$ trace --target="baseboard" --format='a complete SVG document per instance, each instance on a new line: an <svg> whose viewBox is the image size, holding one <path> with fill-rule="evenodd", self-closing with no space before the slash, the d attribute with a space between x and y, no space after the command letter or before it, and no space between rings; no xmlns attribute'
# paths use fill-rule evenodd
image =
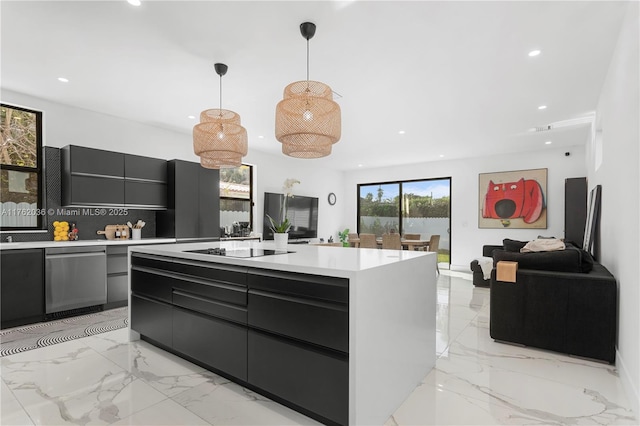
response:
<svg viewBox="0 0 640 426"><path fill-rule="evenodd" d="M616 365L620 379L633 411L636 419L640 419L640 393L636 385L633 381L626 367L623 359L619 351L616 348Z"/></svg>
<svg viewBox="0 0 640 426"><path fill-rule="evenodd" d="M451 271L466 272L471 273L470 267L469 264L463 265L450 264L450 269Z"/></svg>

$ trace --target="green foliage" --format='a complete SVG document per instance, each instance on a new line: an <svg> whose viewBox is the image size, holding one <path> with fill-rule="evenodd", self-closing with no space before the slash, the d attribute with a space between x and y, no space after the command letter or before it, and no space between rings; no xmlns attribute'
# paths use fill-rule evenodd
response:
<svg viewBox="0 0 640 426"><path fill-rule="evenodd" d="M343 245L343 247L348 247L349 245L348 240L347 242L348 238L349 229L347 228L340 232L338 232L338 234L339 238Z"/></svg>
<svg viewBox="0 0 640 426"><path fill-rule="evenodd" d="M435 198L428 196L421 196L413 194L404 194L403 209L403 217L449 217L450 201L449 197ZM400 200L398 196L391 199L383 200L379 191L377 199L374 199L373 194L369 193L364 197L360 197L360 216L387 217L395 217L399 216Z"/></svg>
<svg viewBox="0 0 640 426"><path fill-rule="evenodd" d="M288 232L291 226L291 225L288 218L285 218L283 222L281 223L276 222L271 216L267 214L267 216L270 222L270 224L269 228L275 233L284 233Z"/></svg>

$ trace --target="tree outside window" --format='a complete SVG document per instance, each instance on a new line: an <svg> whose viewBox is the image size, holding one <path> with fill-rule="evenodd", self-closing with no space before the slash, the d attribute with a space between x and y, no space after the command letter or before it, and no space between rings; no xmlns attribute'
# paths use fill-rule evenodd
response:
<svg viewBox="0 0 640 426"><path fill-rule="evenodd" d="M3 230L41 229L43 224L41 180L42 162L42 112L30 110L0 103L0 131L1 135L0 154L0 223Z"/></svg>

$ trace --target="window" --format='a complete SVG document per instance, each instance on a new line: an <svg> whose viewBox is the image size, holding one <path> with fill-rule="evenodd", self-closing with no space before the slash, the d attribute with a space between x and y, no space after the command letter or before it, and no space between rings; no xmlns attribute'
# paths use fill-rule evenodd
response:
<svg viewBox="0 0 640 426"><path fill-rule="evenodd" d="M247 165L243 165L236 168L220 169L220 226L224 231L221 236L232 236L236 237L243 236L247 236L252 229L253 221L252 210L253 202L252 182L253 170L252 166Z"/></svg>
<svg viewBox="0 0 640 426"><path fill-rule="evenodd" d="M449 263L450 243L450 190L451 182L450 178L432 179L364 184L358 185L358 233L372 233L379 237L385 233L420 234L421 238L427 240L433 235L440 235L438 262Z"/></svg>
<svg viewBox="0 0 640 426"><path fill-rule="evenodd" d="M2 230L43 229L42 170L42 112L34 111L4 104L0 104L0 130L1 134L0 157L0 222Z"/></svg>

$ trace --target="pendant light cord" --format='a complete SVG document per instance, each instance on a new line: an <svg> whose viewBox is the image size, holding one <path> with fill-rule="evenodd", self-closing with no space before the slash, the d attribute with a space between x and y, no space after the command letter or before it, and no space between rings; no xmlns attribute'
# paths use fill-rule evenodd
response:
<svg viewBox="0 0 640 426"><path fill-rule="evenodd" d="M309 40L307 37L307 83L309 83Z"/></svg>
<svg viewBox="0 0 640 426"><path fill-rule="evenodd" d="M221 118L222 116L222 75L220 75L220 80L219 84L220 88L219 97L219 114Z"/></svg>

